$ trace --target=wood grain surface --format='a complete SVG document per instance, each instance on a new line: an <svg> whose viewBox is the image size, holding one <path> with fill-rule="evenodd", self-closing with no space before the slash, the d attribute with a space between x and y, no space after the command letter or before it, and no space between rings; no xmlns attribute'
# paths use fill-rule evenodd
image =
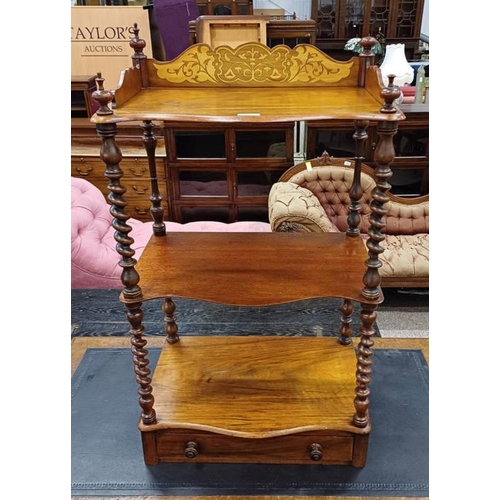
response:
<svg viewBox="0 0 500 500"><path fill-rule="evenodd" d="M227 435L249 438L273 437L292 433L333 429L340 431L363 433L367 431L353 426L356 359L353 347L340 345L336 338L280 337L254 337L205 336L201 337L183 337L180 342L164 347L156 366L152 383L155 396L155 407L158 423L149 425L138 424L141 430L149 431L176 428L210 431Z"/></svg>
<svg viewBox="0 0 500 500"><path fill-rule="evenodd" d="M71 342L71 376L78 366L85 352L89 348L130 348L130 339L127 337L74 337ZM429 363L429 338L374 338L375 344L372 348L391 349L416 349L421 350L427 362ZM149 347L156 347L161 348L166 344L165 337L155 336L145 336ZM353 344L356 348L360 338L353 338ZM133 370L132 355L131 356L131 370Z"/></svg>
<svg viewBox="0 0 500 500"><path fill-rule="evenodd" d="M88 348L129 348L130 342L128 338L122 337L74 337L71 343L71 373L73 374ZM429 363L429 339L409 339L377 338L374 348L391 349L420 349L423 353L425 358ZM311 496L273 496L267 495L253 496L237 496L218 495L210 496L210 500L311 500ZM179 500L179 496L164 496L139 495L135 496L120 496L119 500ZM415 497L388 497L359 496L355 497L347 497L351 500L411 500ZM117 500L118 497L108 496L77 496L71 496L72 500ZM162 347L165 343L164 337L147 337L149 347ZM346 500L345 496L314 496L319 500ZM207 500L205 496L182 496L182 500ZM354 338L353 343L356 348L359 339ZM419 497L423 500L428 500L428 497ZM131 371L133 366L131 358Z"/></svg>
<svg viewBox="0 0 500 500"><path fill-rule="evenodd" d="M360 302L366 301L361 295L367 250L361 238L347 236L343 233L171 233L164 236L153 236L143 253L136 268L141 278L144 299L172 296L187 297L230 305L251 306L278 304L311 298L326 297L344 297ZM381 296L376 303L383 301Z"/></svg>

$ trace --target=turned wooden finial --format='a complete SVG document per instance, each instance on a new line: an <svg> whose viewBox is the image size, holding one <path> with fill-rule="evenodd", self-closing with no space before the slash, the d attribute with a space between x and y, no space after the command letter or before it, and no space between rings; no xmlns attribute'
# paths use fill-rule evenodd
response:
<svg viewBox="0 0 500 500"><path fill-rule="evenodd" d="M143 51L146 45L146 40L139 38L139 29L137 23L134 23L134 29L133 27L134 37L130 40L129 44L134 50L134 54L131 58L144 58L146 57Z"/></svg>
<svg viewBox="0 0 500 500"><path fill-rule="evenodd" d="M98 89L92 93L93 99L100 103L100 107L95 114L102 116L105 115L110 115L114 113L109 106L114 96L112 91L104 90L103 84L104 80L101 76L101 74L99 71L95 80L98 86Z"/></svg>
<svg viewBox="0 0 500 500"><path fill-rule="evenodd" d="M399 87L394 85L394 80L396 75L392 74L387 75L389 81L387 86L383 88L380 92L380 96L384 99L385 103L383 107L380 110L381 113L395 113L396 109L394 105L394 101L400 97L401 93Z"/></svg>
<svg viewBox="0 0 500 500"><path fill-rule="evenodd" d="M136 22L133 27L134 36L128 44L134 49L134 53L132 56L132 64L134 68L140 71L141 75L141 80L143 89L149 87L149 80L146 62L147 57L143 50L146 45L146 40L139 38L139 29Z"/></svg>
<svg viewBox="0 0 500 500"><path fill-rule="evenodd" d="M376 55L372 52L372 48L378 43L377 39L371 36L366 36L361 39L359 43L360 43L361 47L363 47L363 51L361 54L364 56L372 56Z"/></svg>
<svg viewBox="0 0 500 500"><path fill-rule="evenodd" d="M360 60L360 64L358 76L358 87L365 87L367 68L375 64L375 55L371 49L378 43L374 37L368 36L360 39L360 44L363 50L358 56Z"/></svg>

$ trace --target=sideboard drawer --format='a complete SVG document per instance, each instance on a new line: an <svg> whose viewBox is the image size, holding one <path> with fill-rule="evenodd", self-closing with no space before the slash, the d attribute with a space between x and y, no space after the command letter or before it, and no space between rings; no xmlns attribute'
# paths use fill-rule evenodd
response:
<svg viewBox="0 0 500 500"><path fill-rule="evenodd" d="M83 177L93 183L94 180L106 180L104 174L106 166L98 156L85 156L73 155L71 158L71 175L75 177ZM149 181L150 177L149 167L147 158L141 157L134 157L132 158L123 158L120 162L120 166L123 172L122 180L137 179L145 179ZM159 181L165 181L164 159L157 159L156 162L157 177Z"/></svg>
<svg viewBox="0 0 500 500"><path fill-rule="evenodd" d="M150 179L149 165L146 157L125 157L120 161L120 166L123 171L124 175L122 179ZM156 158L156 174L159 181L166 181L165 170L165 164L163 158Z"/></svg>
<svg viewBox="0 0 500 500"><path fill-rule="evenodd" d="M150 199L151 191L150 175L147 157L128 157L121 160L120 166L123 171L123 176L120 180L121 185L126 188L125 198L127 202L127 211L131 217L144 221L151 221L152 217L150 213L151 203ZM71 175L85 179L94 185L107 197L109 191L107 186L109 182L104 174L106 167L100 158L95 156L76 156L72 156ZM165 172L163 159L157 159L156 165L159 191L163 199L163 205L166 211L163 219L168 220Z"/></svg>
<svg viewBox="0 0 500 500"><path fill-rule="evenodd" d="M252 439L195 431L191 432L183 429L174 429L156 432L156 447L159 462L207 462L220 463L229 462L309 464L317 463L332 464L346 464L352 461L354 440L352 435L334 435L328 431L321 432L296 434L260 439ZM147 438L148 432L143 432L143 437Z"/></svg>
<svg viewBox="0 0 500 500"><path fill-rule="evenodd" d="M71 176L84 178L90 182L94 184L93 180L104 176L104 172L105 168L104 164L99 159L94 157L76 156L71 156Z"/></svg>

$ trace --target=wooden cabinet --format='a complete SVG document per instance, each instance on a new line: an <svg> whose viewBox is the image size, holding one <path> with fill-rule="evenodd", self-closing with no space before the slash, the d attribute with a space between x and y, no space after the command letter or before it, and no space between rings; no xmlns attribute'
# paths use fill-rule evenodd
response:
<svg viewBox="0 0 500 500"><path fill-rule="evenodd" d="M158 146L155 154L160 192L165 204L167 220L184 223L199 220L213 220L222 222L249 221L268 221L268 194L271 187L288 168L293 165L294 151L294 123L262 125L245 123L240 126L187 124L171 122L162 127L156 124L153 131L158 140ZM126 122L118 126L118 136L124 145L122 149L124 172L124 184L127 188L127 197L130 201L131 217L150 222L150 182L148 160L142 142L143 130L139 122ZM100 140L95 132L95 127L88 119L73 119L72 125L71 175L84 178L96 186L106 195L107 183L103 175L104 167L100 158Z"/></svg>
<svg viewBox="0 0 500 500"><path fill-rule="evenodd" d="M344 50L345 42L351 38L367 36L376 36L380 31L384 36L387 43L404 43L407 59L413 59L418 48L424 5L424 0L312 0L311 18L316 21L317 28L316 45L329 55L342 60L346 60L353 56L352 52Z"/></svg>
<svg viewBox="0 0 500 500"><path fill-rule="evenodd" d="M142 138L143 132L140 121L131 121L118 125L118 134L123 145L122 150L123 158L121 164L124 171L123 184L127 189L126 195L129 203L130 216L143 221L151 221L151 202L149 198L151 194L151 182L149 165ZM71 118L71 176L84 178L100 189L106 197L108 193L107 182L104 176L105 167L100 158L101 139L96 135L95 126L88 118ZM155 127L153 131L158 139L156 154L156 169L158 178L160 193L164 200L167 207L165 217L168 221L168 191L165 170L165 146L162 136L162 127Z"/></svg>
<svg viewBox="0 0 500 500"><path fill-rule="evenodd" d="M392 186L392 193L399 196L411 197L429 194L429 106L425 104L406 104L399 107L405 113L406 119L399 124L398 131L394 138L394 144L396 156L391 166L393 175L390 181ZM312 158L320 155L326 150L331 156L342 157L355 157L353 140L352 123L348 121L336 120L338 121L307 122L307 157ZM364 151L365 163L371 167L375 167L374 154L379 139L377 134L376 123L372 122L367 129L368 138L366 147Z"/></svg>
<svg viewBox="0 0 500 500"><path fill-rule="evenodd" d="M203 125L170 122L153 128L160 145L156 152L158 178L167 213L165 219L184 223L199 220L211 220L223 222L246 221L268 221L267 199L270 188L294 162L294 123L287 123L262 125L246 123L239 126L218 124ZM428 105L400 105L407 118L400 125L394 140L396 156L392 165L393 173L391 180L393 194L409 197L429 194L429 112ZM149 194L149 169L142 143L142 129L139 121L119 124L118 136L127 146L123 148L125 172L124 182L134 218L151 221ZM95 132L95 127L88 119L72 119L72 140L71 175L85 178L107 194L107 184L103 177L103 166L99 156L100 141ZM327 151L330 155L340 157L354 157L353 127L351 120L319 121L306 122L306 157L313 158ZM364 154L366 164L375 167L374 154L378 140L376 123L372 122L367 129L368 139Z"/></svg>
<svg viewBox="0 0 500 500"><path fill-rule="evenodd" d="M201 220L226 222L245 221L268 221L268 194L271 187L287 169L294 164L294 123L262 124L245 123L238 126L223 124L167 123L155 126L154 133L159 140L156 155L158 178L166 209L165 219L183 223ZM429 193L429 114L428 105L400 105L407 118L400 125L394 140L396 156L391 167L394 173L391 181L393 194L401 196L417 196ZM141 220L151 221L148 164L142 143L142 128L139 121L118 124L118 138L127 145L122 149L126 168L124 180L131 203L131 215ZM87 119L72 119L72 142L71 175L85 178L106 194L107 190L102 163L99 157L100 140L95 133L95 126ZM315 158L326 150L331 156L350 157L355 156L352 120L306 121L306 158ZM376 123L372 122L367 129L368 139L364 154L366 164L375 167L374 154L378 140Z"/></svg>
<svg viewBox="0 0 500 500"><path fill-rule="evenodd" d="M224 222L230 222L248 220L268 221L268 212L267 203L269 190L284 171L293 165L294 124L255 124L245 123L240 126L219 124L201 127L200 125L170 122L165 125L165 137L167 161L167 179L169 187L169 203L172 220L183 223L198 220L214 220Z"/></svg>
<svg viewBox="0 0 500 500"><path fill-rule="evenodd" d="M149 198L151 194L151 181L148 161L143 148L130 148L124 147L122 151L123 158L120 164L123 171L122 185L127 189L126 195L128 202L128 210L131 217L144 221L151 221L151 202ZM99 149L92 145L72 146L71 167L71 176L84 178L100 189L106 197L108 193L108 182L104 176L105 166L99 156ZM156 167L160 193L166 203L168 199L166 183L164 158L158 156L156 163ZM164 216L168 220L168 208ZM161 155L161 145L158 154Z"/></svg>
<svg viewBox="0 0 500 500"><path fill-rule="evenodd" d="M248 41L254 41L267 44L267 21L263 16L235 15L222 16L218 15L208 16L200 16L195 20L196 32L196 39L198 43L204 43L209 45L213 48L223 45L226 45L234 48Z"/></svg>
<svg viewBox="0 0 500 500"><path fill-rule="evenodd" d="M291 48L298 44L305 43L314 45L316 41L316 21L309 19L305 20L293 19L270 19L267 28L267 43L270 48L280 44L288 45Z"/></svg>
<svg viewBox="0 0 500 500"><path fill-rule="evenodd" d="M96 135L95 127L88 118L71 118L71 146L77 148L82 145L93 146L98 156L101 145L101 139ZM126 151L130 152L135 150L136 152L140 151L140 154L144 155L142 138L143 134L143 129L141 125L141 121L130 121L118 125L118 133L121 139L126 145ZM159 125L154 127L153 132L160 140L162 136L162 127ZM164 151L163 143L161 143L158 151Z"/></svg>
<svg viewBox="0 0 500 500"><path fill-rule="evenodd" d="M272 47L282 44L292 47L301 43L315 44L316 36L316 22L313 20L285 19L267 18L266 33L267 46ZM196 20L189 21L189 35L190 45L201 41L196 34ZM261 18L264 16L255 16Z"/></svg>
<svg viewBox="0 0 500 500"><path fill-rule="evenodd" d="M91 97L93 91L96 90L96 83L95 81L96 75L88 75L84 76L71 76L71 118L84 117L89 118L98 108L97 104Z"/></svg>

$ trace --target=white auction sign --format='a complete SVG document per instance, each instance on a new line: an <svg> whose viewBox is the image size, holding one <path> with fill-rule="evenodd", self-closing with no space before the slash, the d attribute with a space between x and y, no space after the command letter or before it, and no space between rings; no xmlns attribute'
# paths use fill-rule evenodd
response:
<svg viewBox="0 0 500 500"><path fill-rule="evenodd" d="M107 90L114 89L118 86L120 75L123 70L132 66L132 56L135 52L129 44L134 35L133 29L136 22L139 29L139 37L147 42L143 52L151 58L152 51L148 11L141 6L76 6L71 8L71 75L95 75L100 72L105 81L104 86Z"/></svg>

